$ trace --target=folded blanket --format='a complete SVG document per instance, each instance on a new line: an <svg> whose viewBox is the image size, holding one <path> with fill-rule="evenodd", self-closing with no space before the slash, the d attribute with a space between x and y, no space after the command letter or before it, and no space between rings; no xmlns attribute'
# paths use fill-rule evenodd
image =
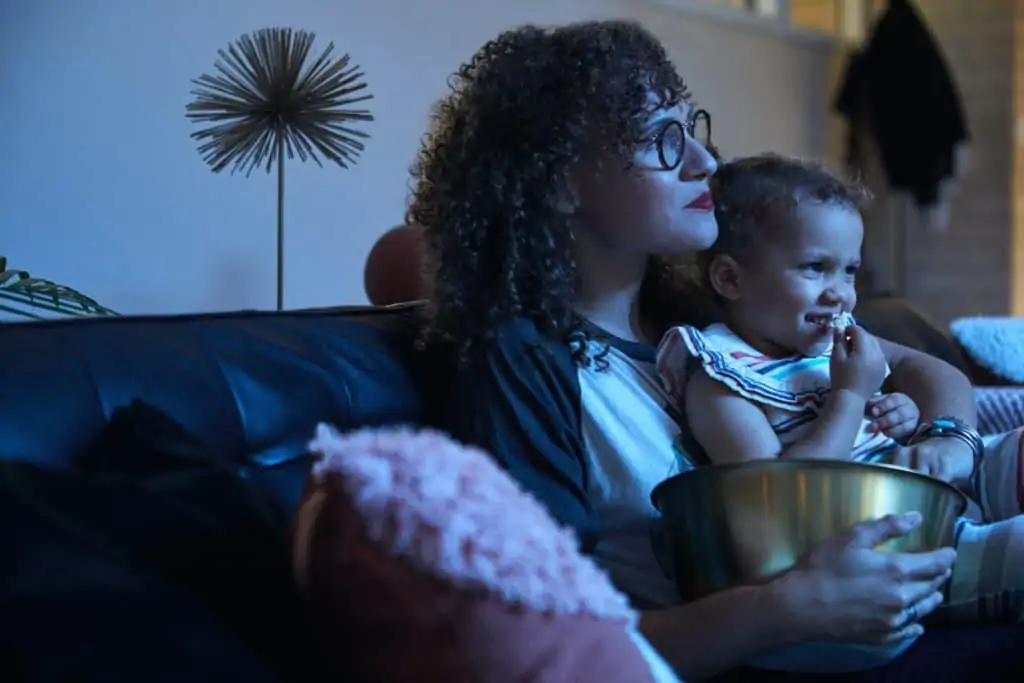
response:
<svg viewBox="0 0 1024 683"><path fill-rule="evenodd" d="M958 319L951 323L951 332L967 355L979 366L1014 384L1024 384L1024 318L992 317L971 317Z"/></svg>

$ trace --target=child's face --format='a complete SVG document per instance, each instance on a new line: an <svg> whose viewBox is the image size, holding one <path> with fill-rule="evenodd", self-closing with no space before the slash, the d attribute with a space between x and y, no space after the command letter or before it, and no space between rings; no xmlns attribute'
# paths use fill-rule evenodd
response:
<svg viewBox="0 0 1024 683"><path fill-rule="evenodd" d="M863 223L858 211L839 205L806 201L797 208L794 218L789 224L777 226L772 233L754 245L750 256L737 272L737 298L729 308L740 332L760 350L775 355L791 354L818 355L827 351L832 341L831 319L833 314L852 311L856 304L855 275L860 266L863 235Z"/></svg>

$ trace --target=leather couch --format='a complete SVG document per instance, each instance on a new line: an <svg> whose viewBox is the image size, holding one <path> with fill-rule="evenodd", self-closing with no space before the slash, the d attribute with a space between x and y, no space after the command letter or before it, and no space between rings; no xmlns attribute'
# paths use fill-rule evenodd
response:
<svg viewBox="0 0 1024 683"><path fill-rule="evenodd" d="M139 400L175 421L183 434L169 450L201 449L219 470L246 484L282 521L270 563L288 564L285 544L287 519L300 497L309 462L305 447L318 421L344 428L405 423L430 423L429 404L432 389L443 384L443 365L425 361L414 348L416 305L383 309L358 307L278 313L246 312L224 314L64 320L0 325L0 460L9 483L18 481L26 505L3 513L0 540L8 551L0 562L0 669L20 671L18 681L221 680L224 675L267 681L317 680L320 671L296 613L272 611L292 602L288 580L259 584L258 561L236 563L232 584L245 589L242 605L254 615L239 619L213 608L169 616L196 595L194 589L134 609L144 592L90 567L114 554L72 560L43 523L28 524L31 514L53 521L63 514L68 528L85 525L95 507L112 506L128 476L103 479L106 492L70 512L75 492L105 476L103 465L78 473L120 410ZM968 661L985 662L1021 641L1013 628L936 629L906 655L919 668L882 670L857 680L959 680L953 673L978 669ZM901 301L867 301L858 312L862 323L880 335L926 350L963 367L963 360L949 338ZM132 503L107 511L129 538L159 544L160 533L173 537L178 522L161 507L158 526ZM165 478L137 500L140 506L172 489L178 480ZM128 461L136 468L155 450L135 444ZM172 559L159 570L165 578L180 570ZM81 532L79 539L103 532L103 521ZM71 475L50 489L38 482ZM0 510L14 498L0 491ZM193 552L186 538L181 553Z"/></svg>

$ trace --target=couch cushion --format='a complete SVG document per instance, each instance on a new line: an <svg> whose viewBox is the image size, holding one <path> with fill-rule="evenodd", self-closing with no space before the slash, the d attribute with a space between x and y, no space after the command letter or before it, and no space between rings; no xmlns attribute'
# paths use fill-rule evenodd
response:
<svg viewBox="0 0 1024 683"><path fill-rule="evenodd" d="M422 415L411 337L414 318L404 310L354 308L276 313L249 312L225 314L65 320L0 324L0 459L15 459L52 467L66 465L82 456L116 409L138 398L160 409L180 423L227 465L256 478L289 511L297 503L308 467L304 445L317 422L327 421L341 428L419 421Z"/></svg>
<svg viewBox="0 0 1024 683"><path fill-rule="evenodd" d="M296 576L306 595L313 624L336 679L396 683L419 681L463 683L560 683L579 680L612 683L678 683L678 678L635 630L635 615L601 570L579 554L573 534L558 528L541 505L530 497L483 451L462 446L440 433L399 430L364 430L342 436L324 425L312 446L321 455L295 522L294 549Z"/></svg>
<svg viewBox="0 0 1024 683"><path fill-rule="evenodd" d="M315 677L316 660L303 631L302 614L292 580L286 544L287 519L275 513L261 490L219 465L206 449L158 409L136 402L116 412L96 445L84 458L88 471L46 469L27 462L0 461L0 516L18 522L0 527L0 614L0 657L9 660L5 673L16 667L20 681L214 681L237 676L248 681L297 682Z"/></svg>
<svg viewBox="0 0 1024 683"><path fill-rule="evenodd" d="M958 318L951 323L951 333L957 340L966 357L978 370L979 375L997 378L997 382L989 382L989 384L1005 384L1024 385L1024 318L1002 317L979 317Z"/></svg>

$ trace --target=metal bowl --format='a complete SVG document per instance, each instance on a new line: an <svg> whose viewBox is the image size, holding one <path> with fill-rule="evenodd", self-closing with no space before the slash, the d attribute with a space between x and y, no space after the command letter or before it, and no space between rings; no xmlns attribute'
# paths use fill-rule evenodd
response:
<svg viewBox="0 0 1024 683"><path fill-rule="evenodd" d="M665 548L681 598L691 600L735 586L762 583L791 568L809 549L860 522L890 514L917 511L923 516L923 523L909 535L883 543L879 548L918 553L952 545L956 520L966 509L967 499L957 488L936 479L894 466L818 460L764 460L732 465L702 467L671 477L653 489L652 502L662 515Z"/></svg>

